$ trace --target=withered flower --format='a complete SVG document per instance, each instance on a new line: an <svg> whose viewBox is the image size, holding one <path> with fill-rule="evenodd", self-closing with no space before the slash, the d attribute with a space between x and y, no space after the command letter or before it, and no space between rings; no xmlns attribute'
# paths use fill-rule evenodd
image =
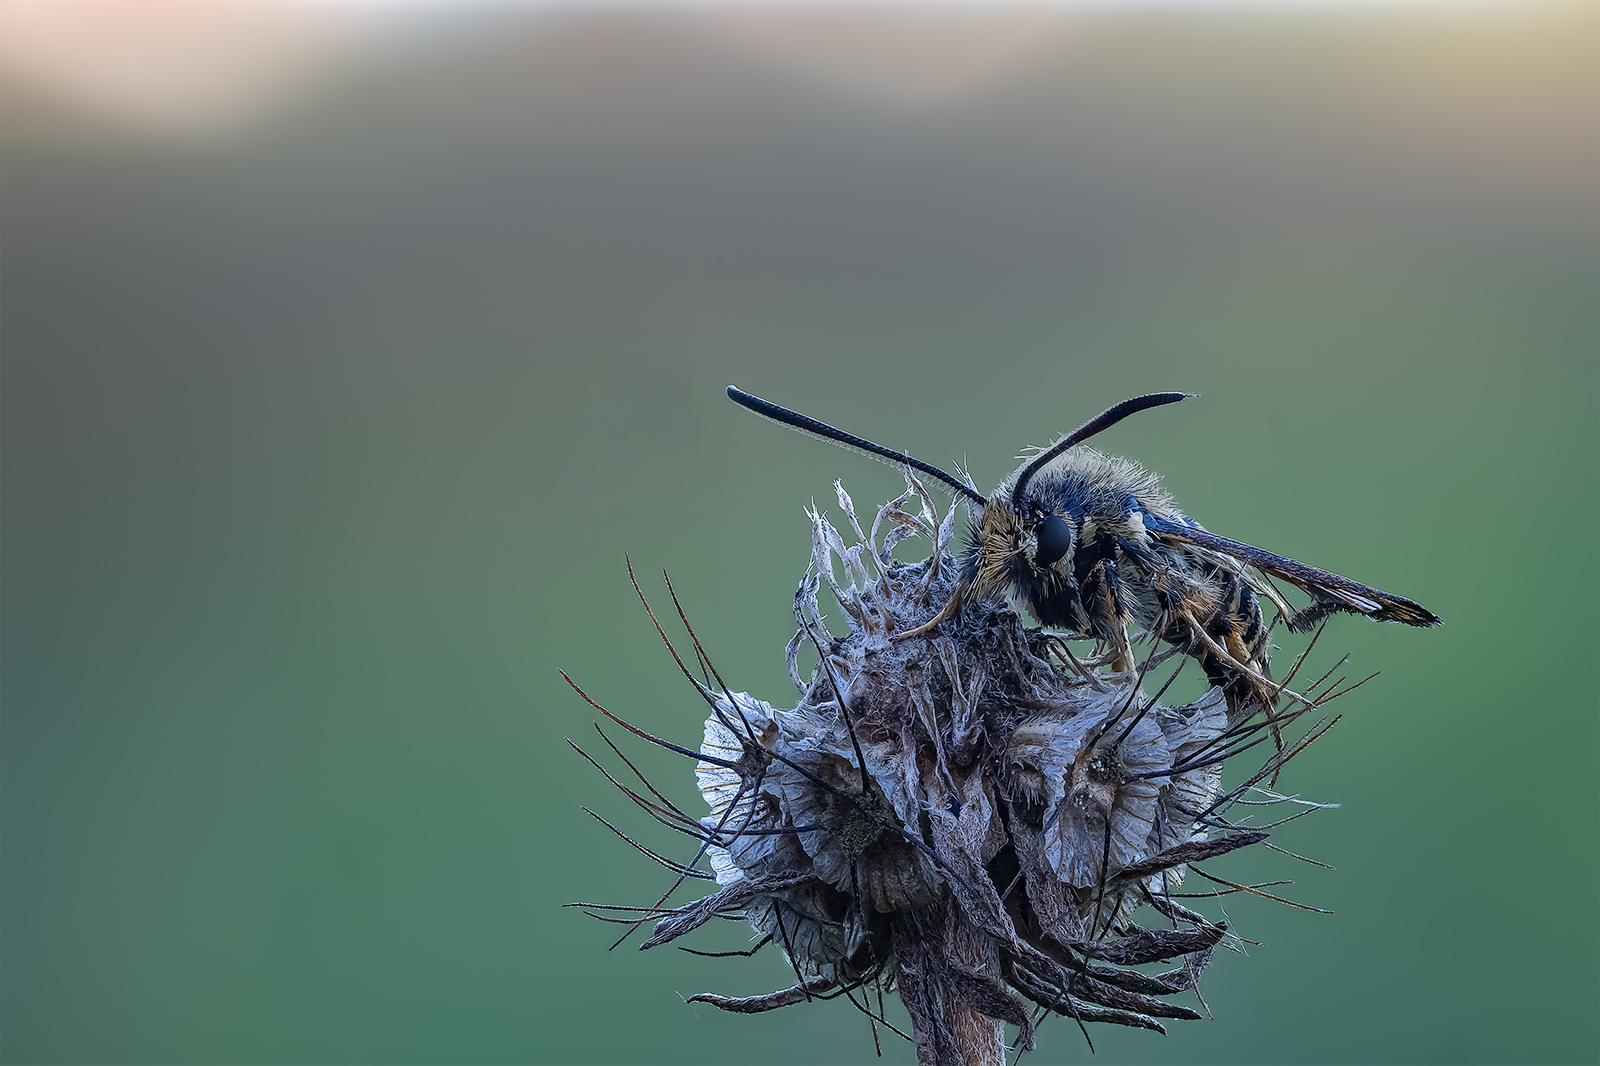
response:
<svg viewBox="0 0 1600 1066"><path fill-rule="evenodd" d="M1193 989L1216 947L1234 939L1226 928L1179 902L1188 896L1263 891L1202 872L1213 891L1178 893L1192 865L1266 839L1265 829L1227 817L1236 802L1309 804L1262 786L1333 722L1321 720L1227 792L1221 791L1222 763L1341 693L1302 696L1288 689L1271 723L1252 709L1231 716L1220 688L1185 706L1165 706L1141 688L1147 673L1183 651L1152 652L1137 672L1111 672L1116 652L1080 660L1061 637L1030 628L1001 603L974 603L936 631L896 640L940 612L953 586L954 505L941 522L925 490L908 472L906 492L879 508L870 531L863 532L849 496L835 483L853 544L819 513L812 513L813 554L794 603L799 629L786 650L790 673L803 695L790 711L728 688L689 630L704 684L673 654L710 709L699 750L678 747L601 713L643 738L693 757L710 815L693 818L646 783L647 796L606 775L653 817L701 839L700 851L686 864L634 845L678 875L676 883L650 908L576 905L632 929L655 923L644 949L672 942L716 917L743 917L788 960L797 978L792 988L743 999L704 993L690 1000L748 1014L841 994L880 1025L882 992L898 992L910 1015L919 1063L1002 1064L1008 1023L1019 1049L1032 1049L1036 1024L1047 1013L1166 1032L1161 1019L1199 1019L1199 1012L1164 998ZM715 881L719 890L683 907L665 903L687 877ZM817 596L824 583L847 617L847 635L827 629ZM928 559L904 566L889 552L912 534L932 542ZM807 647L819 658L808 682L800 676L799 658ZM1156 974L1134 968L1164 959L1175 964ZM1155 919L1148 928L1135 923L1141 906Z"/></svg>

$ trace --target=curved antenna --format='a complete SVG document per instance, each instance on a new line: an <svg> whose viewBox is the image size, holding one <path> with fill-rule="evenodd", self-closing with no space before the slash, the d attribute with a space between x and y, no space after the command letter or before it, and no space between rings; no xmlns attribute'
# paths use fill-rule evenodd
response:
<svg viewBox="0 0 1600 1066"><path fill-rule="evenodd" d="M796 430L852 450L898 464L904 464L936 478L958 492L981 505L987 503L986 497L941 469L903 453L892 450L843 431L800 413L775 404L729 385L727 389L727 396L736 403L758 414Z"/></svg>
<svg viewBox="0 0 1600 1066"><path fill-rule="evenodd" d="M1051 461L1063 452L1115 424L1131 414L1153 407L1174 403L1199 395L1179 392L1165 392L1148 394L1123 401L1090 420L1038 455L1021 471L1012 491L1012 510L1020 510L1023 491L1030 480Z"/></svg>

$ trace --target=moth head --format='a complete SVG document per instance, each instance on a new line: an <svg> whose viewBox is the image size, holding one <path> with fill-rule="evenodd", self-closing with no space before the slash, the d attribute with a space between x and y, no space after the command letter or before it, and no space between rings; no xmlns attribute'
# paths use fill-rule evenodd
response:
<svg viewBox="0 0 1600 1066"><path fill-rule="evenodd" d="M1066 516L1052 512L1034 501L1025 502L1022 508L1014 508L1008 493L1001 491L988 501L973 528L961 570L960 595L970 599L985 598L1022 583L1038 571L1049 570L1064 559L1070 559L1076 540L1073 524Z"/></svg>
<svg viewBox="0 0 1600 1066"><path fill-rule="evenodd" d="M1058 583L1061 566L1069 567L1077 539L1076 526L1070 517L1048 509L1044 502L1027 501L1020 510L1012 507L1010 495L1004 488L988 500L972 526L954 590L942 611L928 622L901 636L916 636L960 612L964 604L996 599L1012 599L1021 611L1023 601L1030 603L1038 590ZM1053 579L1047 576L1053 571L1058 575Z"/></svg>
<svg viewBox="0 0 1600 1066"><path fill-rule="evenodd" d="M975 529L963 569L963 584L969 593L980 595L991 594L1006 586L1013 586L1041 572L1052 570L1065 559L1069 565L1077 540L1076 524L1070 518L1044 500L1026 499L1020 508L1013 507L1008 493L1000 492L987 503Z"/></svg>

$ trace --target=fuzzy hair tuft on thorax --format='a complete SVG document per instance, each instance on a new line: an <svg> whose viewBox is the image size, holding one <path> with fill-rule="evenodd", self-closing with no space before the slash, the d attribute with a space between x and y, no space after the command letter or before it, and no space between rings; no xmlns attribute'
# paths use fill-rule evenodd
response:
<svg viewBox="0 0 1600 1066"><path fill-rule="evenodd" d="M631 930L654 923L644 949L670 943L717 917L743 917L756 929L757 945L781 951L795 974L794 986L766 995L735 999L705 992L690 999L747 1014L840 995L882 1027L882 993L898 992L909 1014L920 1064L1004 1064L1009 1024L1015 1049L1032 1049L1036 1024L1047 1014L1110 1023L1165 1032L1163 1020L1202 1017L1169 997L1193 991L1214 950L1238 937L1184 903L1194 896L1263 891L1195 869L1195 865L1266 839L1269 826L1229 818L1234 804L1319 806L1262 786L1334 722L1323 717L1228 790L1222 788L1223 761L1267 739L1268 720L1254 710L1232 718L1220 688L1179 707L1144 692L1145 677L1179 652L1153 645L1138 671L1110 672L1116 649L1090 648L1080 658L1062 637L1032 628L1000 602L968 602L958 616L918 637L893 639L938 615L954 588L954 504L941 521L927 492L908 472L906 492L882 506L864 532L848 494L835 482L849 540L819 512L812 512L812 555L793 605L799 628L785 653L801 695L790 710L728 688L689 629L701 681L661 634L710 710L698 750L646 734L589 701L608 718L640 737L693 758L710 814L696 817L673 804L640 776L645 792L606 775L653 818L701 840L697 855L684 864L628 841L678 876L656 903L645 908L574 904ZM1314 694L1321 681L1271 721L1280 730L1342 693ZM890 550L908 535L926 538L933 550L920 564L899 564ZM668 905L672 892L691 878L715 883L717 890L684 906ZM843 636L828 629L818 598L824 586L846 616ZM1205 892L1179 892L1191 870L1204 880ZM1163 961L1172 965L1154 974L1135 967ZM818 660L807 678L799 668L802 656Z"/></svg>

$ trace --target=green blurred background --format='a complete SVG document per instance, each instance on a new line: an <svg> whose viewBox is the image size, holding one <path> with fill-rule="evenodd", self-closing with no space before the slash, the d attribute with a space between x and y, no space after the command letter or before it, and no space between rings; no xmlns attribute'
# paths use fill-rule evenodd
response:
<svg viewBox="0 0 1600 1066"><path fill-rule="evenodd" d="M7 1062L835 1062L873 1059L868 1023L840 1001L744 1018L681 1002L697 990L753 994L791 981L776 954L731 961L636 950L561 902L651 903L668 878L578 810L585 804L684 856L562 742L603 748L558 667L639 726L692 745L705 712L650 630L622 568L628 551L653 598L668 568L708 649L735 686L790 704L782 651L809 535L801 509L840 476L863 507L895 489L894 472L761 424L723 399L729 381L994 485L1018 453L1134 392L1184 388L1203 398L1120 425L1102 443L1161 472L1188 512L1209 527L1418 599L1447 619L1433 632L1335 619L1315 661L1383 675L1338 705L1347 717L1284 775L1288 788L1344 805L1279 830L1276 842L1338 866L1325 871L1270 853L1232 856L1218 873L1297 880L1286 892L1331 916L1230 896L1225 912L1258 947L1217 959L1204 987L1215 1020L1096 1034L1099 1062L1596 1062L1597 1020L1597 11L1589 3L1381 8L498 8L347 20L238 107L208 82L86 95L15 60L4 83L3 1045ZM223 30L200 51L229 77L276 37ZM698 802L687 763L644 753L640 764L680 803ZM1034 1063L1088 1059L1074 1025L1055 1020ZM745 938L730 925L697 946L728 950ZM913 1062L909 1047L886 1035L884 1061Z"/></svg>

